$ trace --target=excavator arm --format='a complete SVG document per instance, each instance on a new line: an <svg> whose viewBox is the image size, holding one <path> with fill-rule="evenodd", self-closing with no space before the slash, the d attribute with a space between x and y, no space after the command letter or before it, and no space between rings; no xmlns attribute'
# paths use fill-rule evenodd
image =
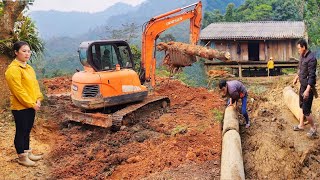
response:
<svg viewBox="0 0 320 180"><path fill-rule="evenodd" d="M168 29L189 19L190 21L190 43L194 45L198 43L200 33L202 14L202 4L200 0L199 2L189 5L185 7L176 9L158 16L151 18L145 25L142 37L142 55L141 66L145 81L151 82L151 86L154 87L155 83L155 72L156 66L155 51L155 46L156 40L159 36L159 34ZM193 9L188 11L182 12L185 8L186 9L191 7L195 7Z"/></svg>

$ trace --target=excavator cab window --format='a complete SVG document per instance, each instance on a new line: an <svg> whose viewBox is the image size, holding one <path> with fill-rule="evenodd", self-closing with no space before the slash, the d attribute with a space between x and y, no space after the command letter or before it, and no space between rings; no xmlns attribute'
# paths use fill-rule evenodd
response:
<svg viewBox="0 0 320 180"><path fill-rule="evenodd" d="M93 47L92 45L92 61L94 65L97 69L99 71L103 70L102 69L101 53L100 49L98 48L96 48L98 47L94 45Z"/></svg>
<svg viewBox="0 0 320 180"><path fill-rule="evenodd" d="M101 56L101 70L109 70L114 69L115 65L117 62L117 56L115 56L115 51L112 45L101 45L100 47L100 51L104 53Z"/></svg>
<svg viewBox="0 0 320 180"><path fill-rule="evenodd" d="M121 59L121 63L120 66L122 63L122 67L127 68L131 68L134 66L132 65L133 63L130 57L128 46L118 46Z"/></svg>
<svg viewBox="0 0 320 180"><path fill-rule="evenodd" d="M80 48L78 52L79 54L80 61L83 66L85 66L89 67L90 66L88 62L87 55L87 49L85 48Z"/></svg>

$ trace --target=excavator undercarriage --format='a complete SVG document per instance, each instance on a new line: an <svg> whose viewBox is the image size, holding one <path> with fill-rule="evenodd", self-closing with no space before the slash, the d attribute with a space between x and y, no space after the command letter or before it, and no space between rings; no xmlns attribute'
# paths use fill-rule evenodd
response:
<svg viewBox="0 0 320 180"><path fill-rule="evenodd" d="M121 127L125 126L129 126L137 123L144 120L146 118L158 118L167 111L170 105L170 100L168 97L160 96L149 96L142 101L134 103L130 103L125 105L113 106L115 107L105 109L89 110L75 111L67 113L65 117L69 120L91 125L109 128L114 131L118 131Z"/></svg>

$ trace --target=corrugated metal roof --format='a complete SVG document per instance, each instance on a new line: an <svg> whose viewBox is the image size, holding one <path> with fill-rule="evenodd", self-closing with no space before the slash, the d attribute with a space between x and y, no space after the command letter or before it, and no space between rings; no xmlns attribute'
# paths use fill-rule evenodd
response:
<svg viewBox="0 0 320 180"><path fill-rule="evenodd" d="M238 39L236 40L245 39L284 39L303 38L305 31L305 25L303 21L254 21L250 22L227 22L213 23L208 26L201 31L200 36L200 40L223 39Z"/></svg>

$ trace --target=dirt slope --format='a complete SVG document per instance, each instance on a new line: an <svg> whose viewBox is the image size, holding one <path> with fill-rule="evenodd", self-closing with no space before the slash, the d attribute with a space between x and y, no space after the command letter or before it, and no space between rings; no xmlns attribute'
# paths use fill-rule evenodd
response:
<svg viewBox="0 0 320 180"><path fill-rule="evenodd" d="M56 179L143 179L167 178L180 179L199 179L218 179L220 172L221 136L222 100L216 92L209 92L203 88L190 88L175 80L159 80L154 94L170 96L171 102L170 111L157 119L151 118L119 132L113 133L106 129L64 121L63 114L68 111L74 109L69 96L50 96L47 103L44 103L43 110L37 114L44 119L35 125L35 129L32 133L33 148L45 153L45 159L40 161L39 165L35 170L15 171L17 177L27 177L31 179L43 178ZM5 169L24 169L24 167L17 165L14 150L12 145L14 129L14 124L10 122L2 125L6 128L6 136L1 136L1 142L6 141L5 151L10 152L10 156L7 161L10 161L10 166ZM49 94L66 94L69 90L70 78L62 77L43 81ZM5 111L5 121L10 121L10 111ZM12 173L8 173L6 177L10 178ZM48 149L41 149L41 145Z"/></svg>
<svg viewBox="0 0 320 180"><path fill-rule="evenodd" d="M306 136L310 126L306 126L305 132L296 132L292 130L292 126L298 124L298 122L283 102L283 96L282 91L285 86L291 85L293 77L274 77L267 79L257 78L243 81L255 88L265 88L265 92L259 96L255 95L255 100L257 105L250 114L252 119L252 125L250 130L241 129L241 134L245 169L246 179L320 179L320 152L319 139L309 140ZM313 107L313 111L318 123L319 115L319 99L315 99Z"/></svg>

